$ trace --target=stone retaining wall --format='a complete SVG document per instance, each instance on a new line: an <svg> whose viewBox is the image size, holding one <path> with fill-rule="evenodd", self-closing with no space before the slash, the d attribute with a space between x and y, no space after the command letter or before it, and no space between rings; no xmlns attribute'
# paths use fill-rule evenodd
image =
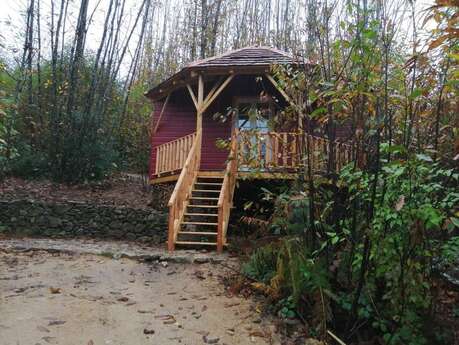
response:
<svg viewBox="0 0 459 345"><path fill-rule="evenodd" d="M0 200L0 232L15 235L21 235L55 237L79 237L136 241L154 244L164 243L167 239L167 214L156 210L146 210L78 202L54 203L49 203L26 200Z"/></svg>

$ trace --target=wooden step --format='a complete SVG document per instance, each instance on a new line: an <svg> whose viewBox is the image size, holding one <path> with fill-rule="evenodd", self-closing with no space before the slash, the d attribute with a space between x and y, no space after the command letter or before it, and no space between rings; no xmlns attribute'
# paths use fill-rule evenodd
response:
<svg viewBox="0 0 459 345"><path fill-rule="evenodd" d="M184 213L184 216L207 216L218 217L218 214L213 214L197 213Z"/></svg>
<svg viewBox="0 0 459 345"><path fill-rule="evenodd" d="M214 177L206 176L198 176L196 181L195 183L207 182L210 183L222 183L224 178L223 176Z"/></svg>
<svg viewBox="0 0 459 345"><path fill-rule="evenodd" d="M192 192L197 192L206 193L210 192L211 193L220 193L220 190L205 190L197 189L193 189Z"/></svg>
<svg viewBox="0 0 459 345"><path fill-rule="evenodd" d="M214 242L205 242L187 241L177 241L174 243L181 245L179 244L186 245L208 245L215 246L218 244Z"/></svg>
<svg viewBox="0 0 459 345"><path fill-rule="evenodd" d="M193 196L188 199L192 200L190 199L205 200L219 200L219 198L207 197L193 197Z"/></svg>
<svg viewBox="0 0 459 345"><path fill-rule="evenodd" d="M197 235L212 236L216 236L217 234L217 232L198 232L184 231L180 231L179 230L178 235L184 234L182 235Z"/></svg>
<svg viewBox="0 0 459 345"><path fill-rule="evenodd" d="M183 222L180 224L187 225L202 225L217 226L218 224L219 223L214 223L198 222Z"/></svg>
<svg viewBox="0 0 459 345"><path fill-rule="evenodd" d="M212 182L197 182L194 184L202 184L206 186L220 186L224 183Z"/></svg>
<svg viewBox="0 0 459 345"><path fill-rule="evenodd" d="M205 178L223 178L224 174L224 172L208 172L200 171L202 172L198 172L198 177Z"/></svg>
<svg viewBox="0 0 459 345"><path fill-rule="evenodd" d="M188 204L188 207L204 208L218 208L218 205L198 205Z"/></svg>

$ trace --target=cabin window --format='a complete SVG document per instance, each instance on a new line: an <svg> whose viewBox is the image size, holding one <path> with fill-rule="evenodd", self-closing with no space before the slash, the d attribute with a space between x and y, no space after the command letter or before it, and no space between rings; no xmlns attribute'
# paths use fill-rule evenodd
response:
<svg viewBox="0 0 459 345"><path fill-rule="evenodd" d="M236 106L238 110L237 119L235 122L240 130L256 130L260 132L265 133L269 131L269 122L272 117L272 110L271 103L267 102L262 102L257 98L250 99L236 100Z"/></svg>

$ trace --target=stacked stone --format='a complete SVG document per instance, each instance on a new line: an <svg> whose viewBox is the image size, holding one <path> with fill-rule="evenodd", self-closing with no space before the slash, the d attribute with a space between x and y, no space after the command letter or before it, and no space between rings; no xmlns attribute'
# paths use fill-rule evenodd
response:
<svg viewBox="0 0 459 345"><path fill-rule="evenodd" d="M155 210L139 209L107 205L102 205L94 203L69 201L64 203L39 202L30 200L0 200L0 233L15 235L53 237L111 239L133 241L155 244L164 243L167 239L167 213Z"/></svg>

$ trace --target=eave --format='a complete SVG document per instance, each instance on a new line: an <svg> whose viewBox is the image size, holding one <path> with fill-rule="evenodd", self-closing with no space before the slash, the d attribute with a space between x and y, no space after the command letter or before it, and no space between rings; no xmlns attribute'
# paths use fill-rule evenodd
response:
<svg viewBox="0 0 459 345"><path fill-rule="evenodd" d="M202 75L205 81L209 80L216 76L227 75L263 75L271 71L271 65L261 64L260 65L244 66L225 66L201 67L197 66L184 68L180 71L156 86L145 93L145 96L154 101L162 99L172 92L176 90L184 87L188 84L196 84L198 75Z"/></svg>

